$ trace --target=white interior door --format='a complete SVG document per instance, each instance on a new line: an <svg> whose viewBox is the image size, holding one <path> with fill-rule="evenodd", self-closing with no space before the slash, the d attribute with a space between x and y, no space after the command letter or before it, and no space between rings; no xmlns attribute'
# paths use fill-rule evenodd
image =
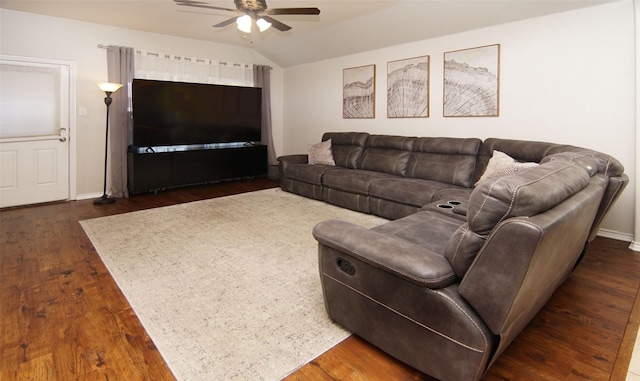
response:
<svg viewBox="0 0 640 381"><path fill-rule="evenodd" d="M71 84L74 68L72 63L57 62L46 60L0 56L0 207L6 207L70 199L70 155L69 132L71 128L72 89Z"/></svg>

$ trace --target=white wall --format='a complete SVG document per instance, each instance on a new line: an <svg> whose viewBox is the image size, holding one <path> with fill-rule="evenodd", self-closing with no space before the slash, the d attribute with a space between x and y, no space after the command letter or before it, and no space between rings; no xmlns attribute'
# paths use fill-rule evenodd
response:
<svg viewBox="0 0 640 381"><path fill-rule="evenodd" d="M263 64L272 66L272 117L275 149L280 151L282 131L282 104L283 100L282 77L282 69L251 49L196 40L131 30L26 13L0 9L0 54L55 59L77 62L77 108L87 108L87 116L76 116L76 141L70 143L76 145L77 155L76 173L77 183L77 198L84 198L102 194L104 159L104 139L105 117L104 93L95 86L95 82L107 81L106 50L98 48L98 44L128 46L153 52L160 52L176 55L252 64Z"/></svg>
<svg viewBox="0 0 640 381"><path fill-rule="evenodd" d="M612 154L622 162L631 179L630 184L602 226L605 230L621 239L632 240L634 228L635 161L634 102L634 39L633 8L630 0L501 25L463 33L287 68L284 77L284 154L306 152L307 145L318 141L325 131L366 131L372 133L418 136L493 137L548 141L587 147ZM446 118L442 117L443 71L443 52L486 45L501 44L500 73L500 117ZM430 54L430 117L419 119L387 119L386 114L386 84L387 62ZM342 78L343 68L376 64L376 119L342 119Z"/></svg>

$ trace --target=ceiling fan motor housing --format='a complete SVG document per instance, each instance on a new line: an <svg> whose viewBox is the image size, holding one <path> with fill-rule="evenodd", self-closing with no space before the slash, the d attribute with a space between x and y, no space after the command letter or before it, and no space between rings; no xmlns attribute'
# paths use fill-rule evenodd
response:
<svg viewBox="0 0 640 381"><path fill-rule="evenodd" d="M234 0L237 9L243 12L250 12L255 13L262 12L267 9L266 0Z"/></svg>

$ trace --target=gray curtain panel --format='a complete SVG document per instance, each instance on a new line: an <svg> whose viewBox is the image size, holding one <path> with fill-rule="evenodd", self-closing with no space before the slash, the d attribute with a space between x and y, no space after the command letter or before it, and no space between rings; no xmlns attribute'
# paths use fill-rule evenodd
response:
<svg viewBox="0 0 640 381"><path fill-rule="evenodd" d="M124 84L124 86L112 95L113 100L110 109L110 116L109 163L110 183L106 186L111 197L128 197L127 174L127 148L132 140L132 133L133 119L130 95L131 91L131 86L135 71L134 64L134 49L130 47L107 46L108 82Z"/></svg>
<svg viewBox="0 0 640 381"><path fill-rule="evenodd" d="M254 65L253 69L254 77L254 86L262 88L262 123L261 144L267 145L268 155L268 165L277 165L276 155L274 147L272 133L271 112L270 89L270 73L271 67L266 65Z"/></svg>

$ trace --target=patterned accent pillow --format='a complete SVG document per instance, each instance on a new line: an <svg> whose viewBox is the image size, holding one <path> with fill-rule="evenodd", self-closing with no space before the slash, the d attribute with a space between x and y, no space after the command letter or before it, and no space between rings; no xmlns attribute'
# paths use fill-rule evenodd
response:
<svg viewBox="0 0 640 381"><path fill-rule="evenodd" d="M308 146L308 164L313 165L319 164L326 165L335 166L335 161L334 161L331 149L331 139L330 139L323 142L311 145Z"/></svg>
<svg viewBox="0 0 640 381"><path fill-rule="evenodd" d="M494 150L492 155L482 176L474 185L477 186L481 181L513 174L526 169L538 166L538 163L530 162L519 162L504 153L500 151Z"/></svg>

